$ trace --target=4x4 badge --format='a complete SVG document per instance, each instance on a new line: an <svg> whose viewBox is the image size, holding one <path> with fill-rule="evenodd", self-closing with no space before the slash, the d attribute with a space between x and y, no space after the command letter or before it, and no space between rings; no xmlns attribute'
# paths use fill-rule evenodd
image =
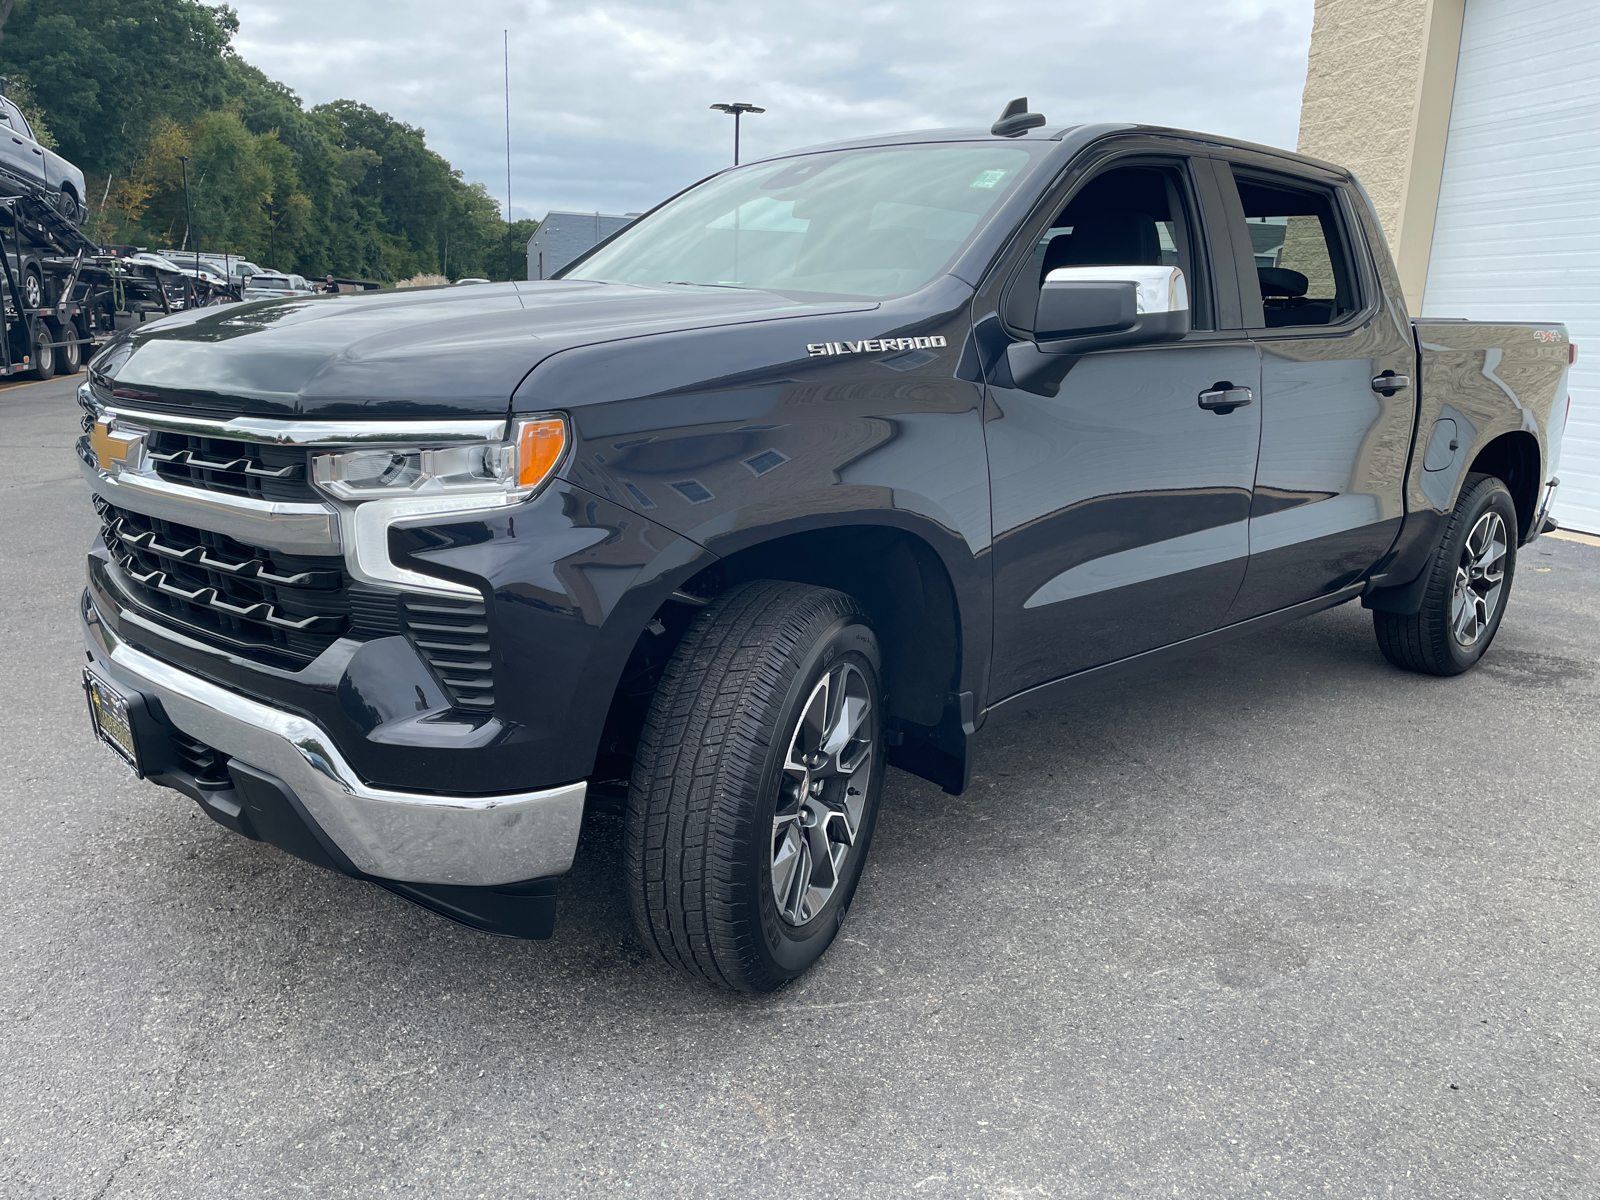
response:
<svg viewBox="0 0 1600 1200"><path fill-rule="evenodd" d="M865 353L876 353L946 347L947 339L943 336L927 336L923 337L869 339L853 342L828 342L807 344L808 356L815 357L831 355Z"/></svg>

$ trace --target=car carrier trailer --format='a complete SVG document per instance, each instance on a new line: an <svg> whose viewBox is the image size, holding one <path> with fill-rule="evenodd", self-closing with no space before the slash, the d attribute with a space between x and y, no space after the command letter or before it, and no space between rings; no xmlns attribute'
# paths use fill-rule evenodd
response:
<svg viewBox="0 0 1600 1200"><path fill-rule="evenodd" d="M238 291L105 253L65 216L32 196L0 198L0 316L4 326L0 342L0 378L23 376L38 380L76 373L98 347L116 331L188 308L240 298Z"/></svg>

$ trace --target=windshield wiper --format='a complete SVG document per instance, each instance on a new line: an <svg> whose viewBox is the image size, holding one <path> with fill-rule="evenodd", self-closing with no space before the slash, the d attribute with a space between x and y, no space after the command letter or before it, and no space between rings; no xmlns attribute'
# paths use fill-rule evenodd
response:
<svg viewBox="0 0 1600 1200"><path fill-rule="evenodd" d="M662 281L667 285L723 288L735 290L755 290L742 285L736 285L724 283L705 283L690 281Z"/></svg>

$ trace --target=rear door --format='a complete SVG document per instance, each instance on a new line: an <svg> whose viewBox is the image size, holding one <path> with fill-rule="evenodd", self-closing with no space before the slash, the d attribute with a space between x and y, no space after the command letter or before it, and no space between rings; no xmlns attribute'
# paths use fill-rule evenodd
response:
<svg viewBox="0 0 1600 1200"><path fill-rule="evenodd" d="M1248 552L1247 527L1259 434L1259 407L1250 403L1225 412L1200 408L1199 395L1222 384L1255 392L1259 383L1258 351L1241 329L1227 231L1209 217L1216 201L1211 160L1172 152L1171 142L1143 139L1096 148L1087 164L1075 164L1028 226L996 283L986 284L975 309L980 341L997 343L1012 289L1038 289L1042 275L1057 266L1174 264L1183 268L1191 295L1195 331L1180 342L1082 354L1051 396L1009 385L1005 371L990 369L986 426L994 532L995 641L989 695L996 701L1036 685L1208 631L1220 625L1244 575ZM1223 271L1217 271L1211 246L1221 235Z"/></svg>
<svg viewBox="0 0 1600 1200"><path fill-rule="evenodd" d="M1410 385L1383 396L1373 382L1386 372L1408 379L1414 374L1414 349L1407 315L1383 293L1353 205L1358 202L1335 177L1283 170L1283 160L1241 152L1220 163L1219 178L1238 255L1239 288L1245 323L1261 354L1260 449L1250 504L1248 572L1227 619L1231 623L1325 595L1359 580L1390 548L1403 516L1403 489L1413 430L1414 390Z"/></svg>

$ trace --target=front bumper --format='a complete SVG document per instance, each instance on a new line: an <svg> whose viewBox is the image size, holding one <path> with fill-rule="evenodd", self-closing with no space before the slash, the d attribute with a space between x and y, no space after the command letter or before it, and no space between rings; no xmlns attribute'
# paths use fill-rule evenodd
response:
<svg viewBox="0 0 1600 1200"><path fill-rule="evenodd" d="M119 639L87 598L83 607L86 647L94 667L112 683L156 701L166 721L191 739L284 782L313 823L359 873L381 881L460 887L492 887L563 874L571 867L584 808L586 783L502 795L461 797L373 788L353 771L326 732L315 722L232 692L153 657Z"/></svg>

